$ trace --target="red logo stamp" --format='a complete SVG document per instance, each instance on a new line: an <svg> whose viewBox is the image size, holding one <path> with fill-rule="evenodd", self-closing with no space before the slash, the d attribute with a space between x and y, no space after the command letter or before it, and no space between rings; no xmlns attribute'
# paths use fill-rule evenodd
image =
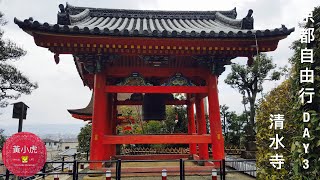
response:
<svg viewBox="0 0 320 180"><path fill-rule="evenodd" d="M32 133L26 132L21 132L15 134L8 139L6 141L3 148L2 155L3 162L6 167L14 174L18 176L23 177L32 176L38 172L42 169L46 161L47 155L45 144L43 142L39 137Z"/></svg>

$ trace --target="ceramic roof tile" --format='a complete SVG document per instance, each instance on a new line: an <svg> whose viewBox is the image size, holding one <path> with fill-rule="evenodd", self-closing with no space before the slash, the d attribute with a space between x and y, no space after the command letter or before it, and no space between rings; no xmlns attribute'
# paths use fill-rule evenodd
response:
<svg viewBox="0 0 320 180"><path fill-rule="evenodd" d="M249 21L246 21L246 18L240 19L236 19L237 14L235 9L228 11L161 11L139 10L107 9L98 8L76 7L67 4L65 9L63 5L59 5L60 11L58 14L58 24L41 23L27 19L23 21L15 19L16 24L25 29L40 29L54 32L84 34L93 34L122 36L173 37L201 37L205 36L209 38L228 38L228 34L234 37L251 37L255 34L257 37L272 36L287 35L294 31L294 29L288 29L284 26L275 29L255 30L250 29L253 25L253 18L248 14Z"/></svg>

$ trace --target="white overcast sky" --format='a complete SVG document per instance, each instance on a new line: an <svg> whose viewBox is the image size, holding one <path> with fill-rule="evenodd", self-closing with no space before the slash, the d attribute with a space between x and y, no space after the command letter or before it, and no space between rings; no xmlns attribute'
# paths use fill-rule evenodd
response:
<svg viewBox="0 0 320 180"><path fill-rule="evenodd" d="M5 32L5 38L10 39L23 47L28 52L26 56L14 63L19 69L33 81L39 83L39 88L30 95L24 95L17 101L24 101L29 107L27 119L23 124L81 124L82 122L71 117L67 109L86 107L91 95L90 89L84 87L76 69L71 55L60 55L60 63L56 65L53 58L53 54L46 49L36 46L32 37L23 31L13 23L14 16L20 19L25 19L31 17L40 22L56 23L57 19L58 5L61 3L65 5L66 1L42 0L0 0L0 11L4 13L9 24L2 28ZM253 9L253 13L255 29L270 29L280 27L283 23L289 28L296 27L296 31L290 35L287 39L280 41L279 45L276 51L267 54L273 57L275 63L279 66L287 65L292 53L289 47L294 40L299 39L299 29L298 24L308 12L312 11L314 7L320 5L320 0L98 0L69 0L68 3L75 6L80 6L106 8L165 10L230 10L237 7L238 18L243 18L247 13L249 9ZM230 109L239 113L243 111L242 98L237 90L233 89L228 85L223 82L230 70L229 66L226 71L219 78L219 94L220 104L227 104ZM12 110L12 106L7 106L9 107L0 109L0 128L10 124L17 124L17 120L11 118ZM265 83L265 93L279 84L274 82ZM246 62L246 59L234 59L233 62Z"/></svg>

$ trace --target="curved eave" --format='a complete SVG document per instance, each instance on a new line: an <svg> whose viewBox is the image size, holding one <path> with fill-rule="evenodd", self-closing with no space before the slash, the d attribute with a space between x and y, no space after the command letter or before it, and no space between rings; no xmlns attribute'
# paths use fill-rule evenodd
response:
<svg viewBox="0 0 320 180"><path fill-rule="evenodd" d="M44 23L40 23L37 21L31 21L28 19L22 21L15 18L14 21L17 25L25 31L37 31L41 32L62 34L71 35L109 36L132 37L142 37L165 38L220 38L224 38L228 39L233 38L251 38L255 36L258 38L272 37L287 36L293 32L294 28L289 29L284 26L280 28L260 30L238 30L237 32L231 31L221 31L217 32L213 31L208 32L206 31L197 32L193 31L189 33L184 31L180 32L174 31L170 32L166 30L160 31L156 30L151 32L149 31L120 31L116 29L115 30L101 29L97 27L91 28L88 27L80 28L77 26L72 27L68 25L64 25Z"/></svg>
<svg viewBox="0 0 320 180"><path fill-rule="evenodd" d="M87 120L92 119L93 102L93 95L92 95L90 100L88 104L85 108L77 109L68 109L67 111L74 117L78 119L82 119L85 120L85 119Z"/></svg>
<svg viewBox="0 0 320 180"><path fill-rule="evenodd" d="M90 116L91 118L92 114L92 110L90 111L85 112L83 111L87 109L85 108L81 109L70 109L66 110L72 115L74 114L77 115Z"/></svg>
<svg viewBox="0 0 320 180"><path fill-rule="evenodd" d="M92 121L92 116L83 115L75 114L71 114L73 118L78 119L85 121Z"/></svg>
<svg viewBox="0 0 320 180"><path fill-rule="evenodd" d="M73 118L78 119L85 121L89 121L92 122L92 115L86 114L72 113L72 109L71 111L69 110L68 110L70 114L71 114ZM120 124L134 124L135 122L134 118L132 117L128 118L130 119L129 121L126 117L120 116L118 116L117 120L118 120Z"/></svg>

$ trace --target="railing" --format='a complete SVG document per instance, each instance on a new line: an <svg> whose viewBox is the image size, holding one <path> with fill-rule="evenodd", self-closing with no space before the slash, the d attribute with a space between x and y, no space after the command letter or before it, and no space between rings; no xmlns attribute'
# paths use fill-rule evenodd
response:
<svg viewBox="0 0 320 180"><path fill-rule="evenodd" d="M251 176L256 177L256 160L254 159L238 159L231 157L227 157L225 161L225 164L230 167L234 168L236 170L229 170L229 172L242 172Z"/></svg>
<svg viewBox="0 0 320 180"><path fill-rule="evenodd" d="M121 148L121 155L137 155L144 154L142 155L149 154L189 154L189 148L157 148L139 147L134 147L132 148Z"/></svg>
<svg viewBox="0 0 320 180"><path fill-rule="evenodd" d="M47 161L44 166L41 170L41 173L37 173L36 175L24 178L23 178L24 180L43 179L47 176L50 175L51 172L60 171L64 172L63 171L67 165L73 164L73 160L76 160L76 154L72 156L67 156L61 157L51 161ZM6 180L9 179L9 176L12 175L7 169L5 174L6 178ZM48 167L48 164L57 164L56 166ZM0 167L5 165L1 162L0 163ZM4 174L0 174L0 178L4 176ZM71 174L70 172L69 174Z"/></svg>
<svg viewBox="0 0 320 180"><path fill-rule="evenodd" d="M243 151L247 150L243 147L241 147L233 145L228 145L226 146L225 147L225 153L229 155L240 155L242 151Z"/></svg>
<svg viewBox="0 0 320 180"><path fill-rule="evenodd" d="M142 162L146 163L159 162L168 162L166 163L173 162L179 164L179 168L171 169L166 169L165 172L168 173L178 175L180 176L180 180L185 180L186 173L193 173L200 174L198 173L211 174L216 180L219 174L220 180L226 180L226 173L239 172L255 172L257 169L253 169L247 170L248 169L236 170L226 170L226 163L241 162L240 160L208 160L186 160L182 159L178 160L123 160L117 159L119 160L101 161L84 161L75 159L72 161L50 161L46 162L46 165L51 164L61 164L61 169L46 169L45 165L42 171L38 173L34 176L23 179L25 180L32 179L36 179L40 177L43 178L50 175L67 175L72 176L72 180L78 180L80 175L90 175L95 174L106 175L106 172L101 171L91 172L82 172L78 170L83 168L79 168L79 165L86 164L95 163L99 163L111 165L111 164L116 166L111 168L106 166L107 170L112 170L116 180L120 180L122 175L129 173L155 173L160 174L165 171L153 170L145 172L138 171L134 172L128 172L122 171L122 163L133 162ZM202 164L207 163L216 164L215 168L201 168L197 170L186 170L185 163L192 162L198 163L202 162ZM14 176L10 172L5 174L0 174L0 178L4 178L8 180L10 176ZM72 169L67 172L64 171L64 164L72 164ZM3 163L0 162L0 166L3 166ZM247 159L242 161L248 161ZM62 172L56 172L60 170Z"/></svg>
<svg viewBox="0 0 320 180"><path fill-rule="evenodd" d="M162 148L136 147L132 147L126 148L128 147L122 147L121 150L121 155L131 155L150 154L189 154L189 148L181 148L183 147L175 148ZM242 151L243 151L247 150L243 147L241 147L233 145L227 145L225 148L225 153L229 155L240 155ZM209 146L209 152L211 152L211 148Z"/></svg>

